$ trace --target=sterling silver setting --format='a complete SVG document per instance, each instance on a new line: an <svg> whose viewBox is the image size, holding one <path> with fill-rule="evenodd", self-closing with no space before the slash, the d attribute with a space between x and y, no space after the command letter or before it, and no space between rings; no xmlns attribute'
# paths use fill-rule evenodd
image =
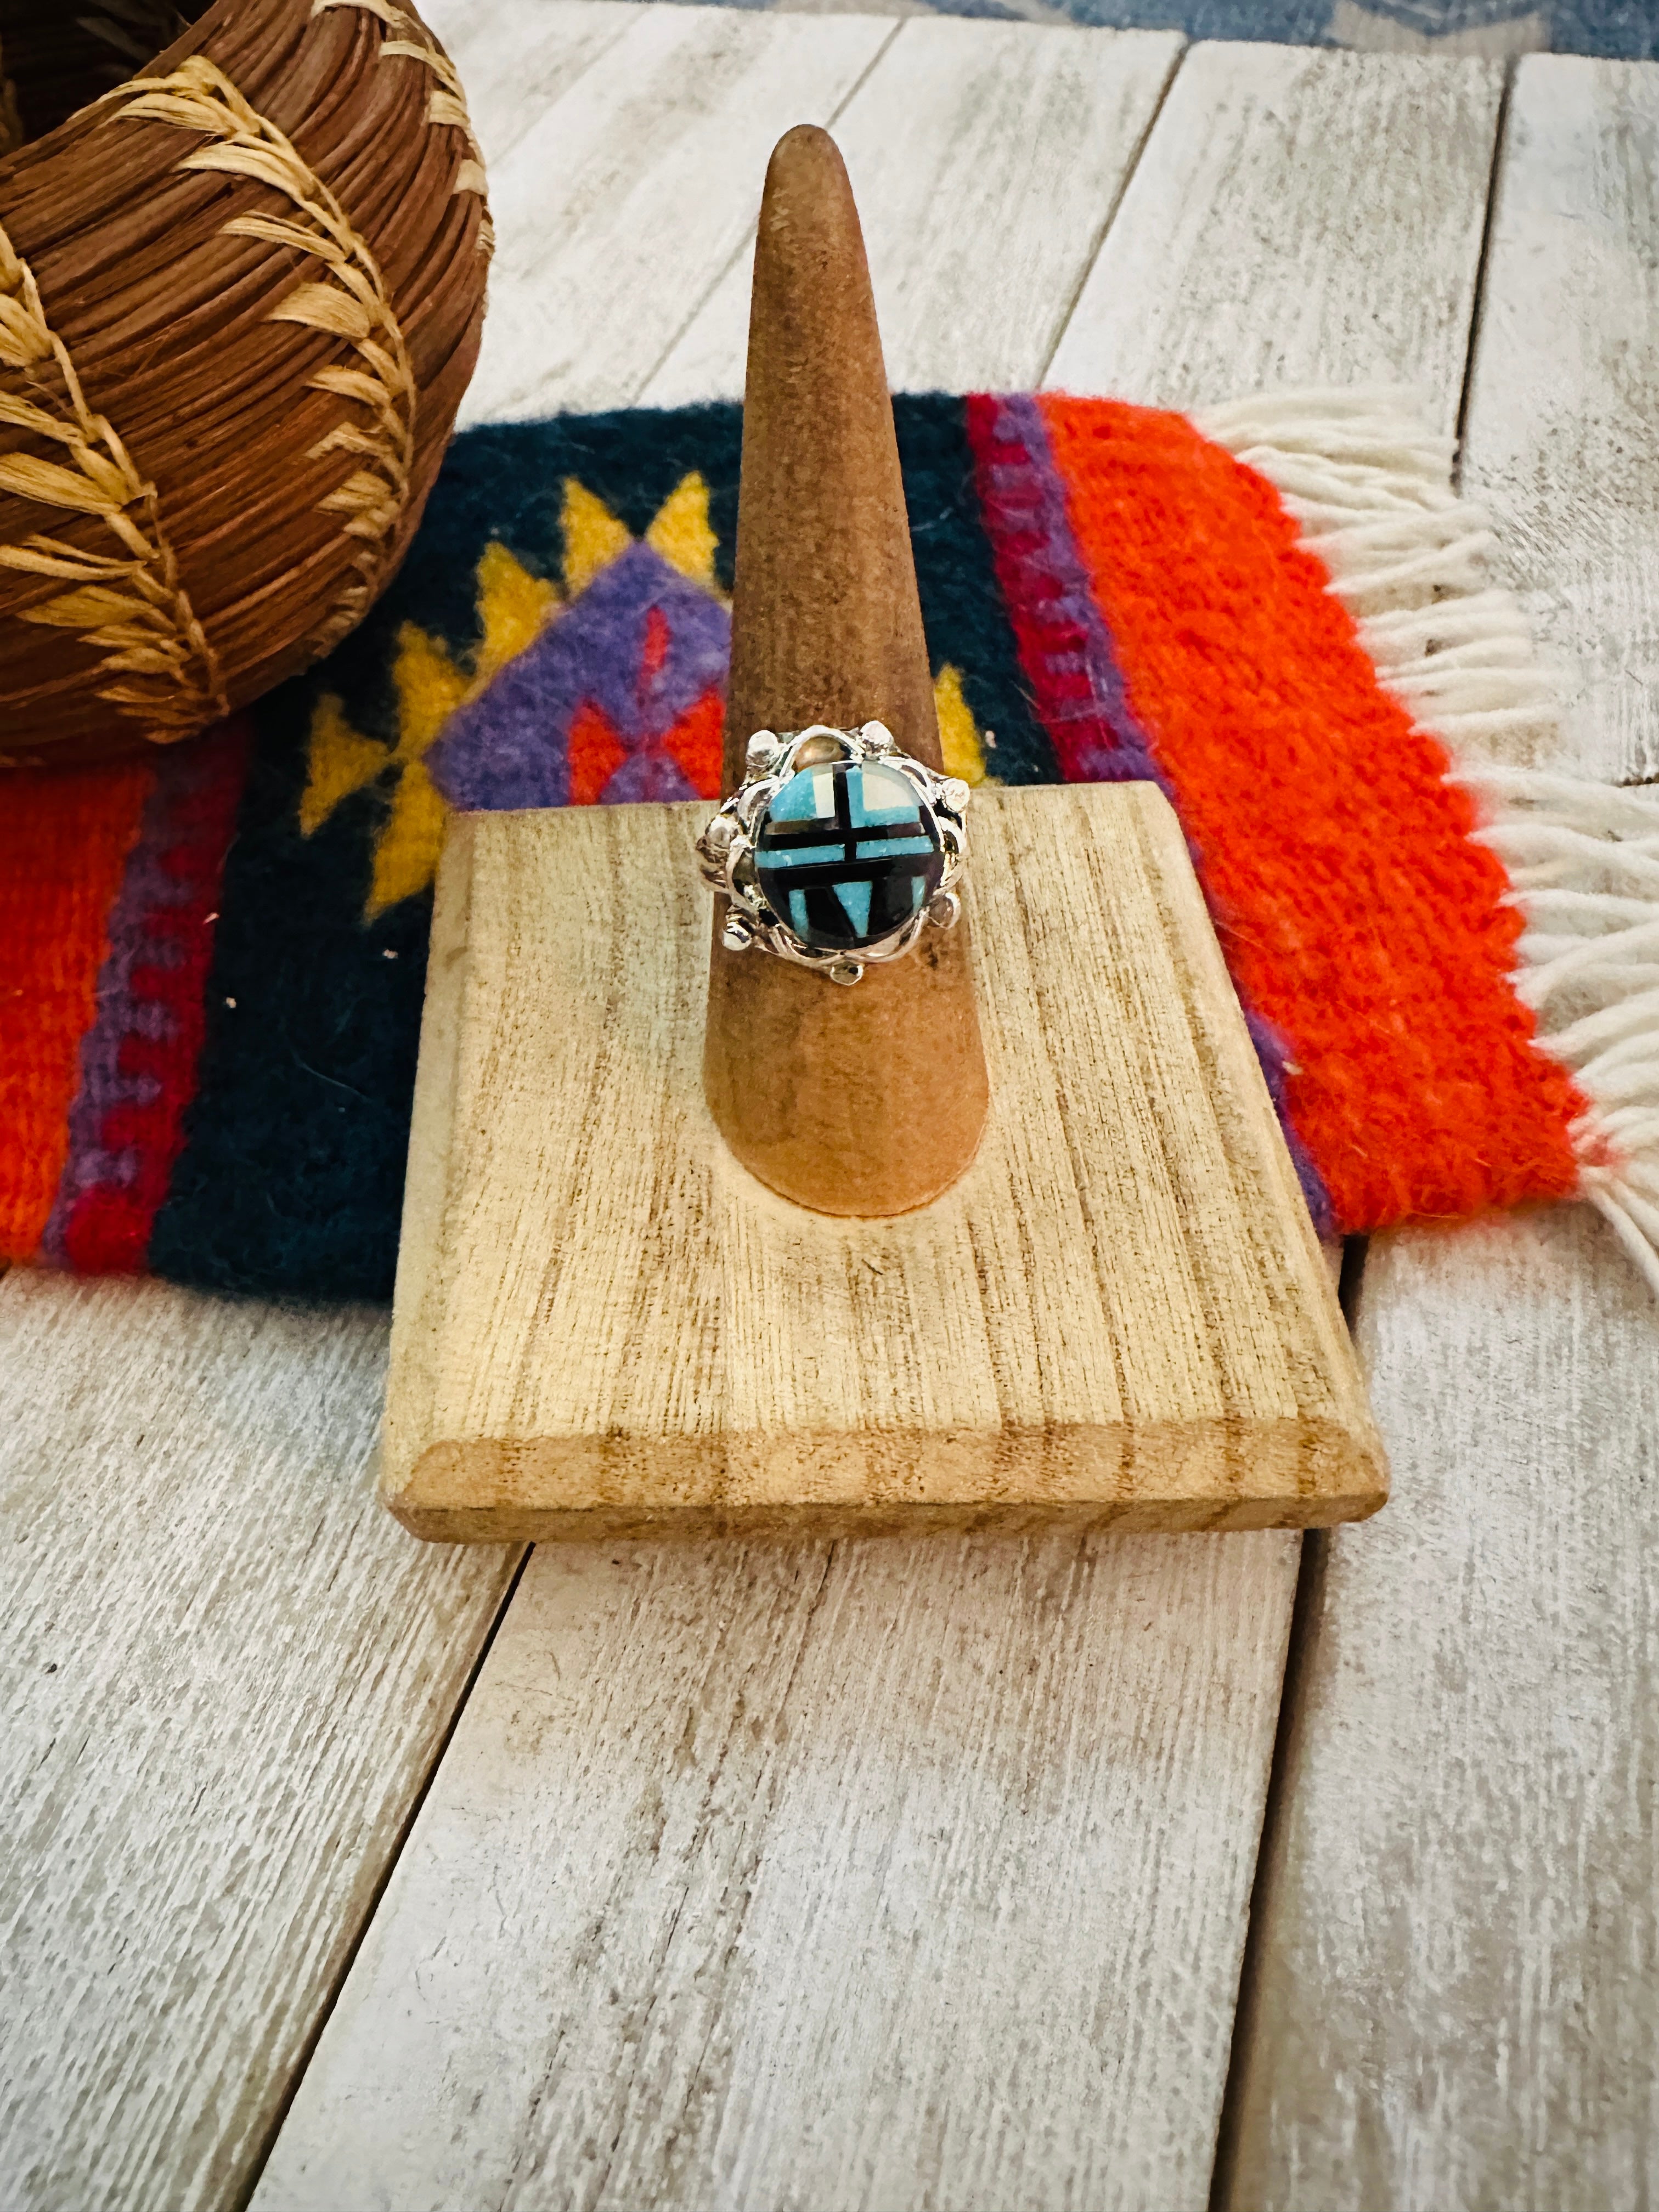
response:
<svg viewBox="0 0 1659 2212"><path fill-rule="evenodd" d="M732 953L759 950L850 987L860 980L867 965L896 960L911 950L926 928L951 929L961 916L957 884L966 861L968 785L902 753L885 725L873 720L851 730L818 723L790 733L759 730L747 742L744 781L707 824L696 846L702 879L727 901L720 940ZM797 778L826 768L833 773L790 792ZM883 931L880 921L908 905L901 921ZM870 781L844 772L867 767L878 771ZM843 940L827 939L826 926ZM866 812L866 791L876 802Z"/></svg>

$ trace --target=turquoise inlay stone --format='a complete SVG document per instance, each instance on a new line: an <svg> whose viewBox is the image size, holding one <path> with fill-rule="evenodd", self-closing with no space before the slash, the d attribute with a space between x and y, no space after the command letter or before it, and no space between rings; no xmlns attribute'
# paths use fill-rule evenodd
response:
<svg viewBox="0 0 1659 2212"><path fill-rule="evenodd" d="M760 886L771 907L804 942L819 948L854 951L891 935L926 904L940 882L945 860L937 830L907 776L882 762L821 764L799 770L776 793L758 828L755 861Z"/></svg>
<svg viewBox="0 0 1659 2212"><path fill-rule="evenodd" d="M889 858L905 854L925 854L932 849L927 839L903 837L885 842L859 840L854 854L858 860Z"/></svg>
<svg viewBox="0 0 1659 2212"><path fill-rule="evenodd" d="M868 941L870 916L872 901L872 887L871 883L842 881L836 885L836 896L852 926L854 937L860 941Z"/></svg>

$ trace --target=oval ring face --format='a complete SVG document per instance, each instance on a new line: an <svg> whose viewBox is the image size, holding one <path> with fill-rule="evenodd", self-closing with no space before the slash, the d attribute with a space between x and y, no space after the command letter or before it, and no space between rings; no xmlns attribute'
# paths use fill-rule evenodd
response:
<svg viewBox="0 0 1659 2212"><path fill-rule="evenodd" d="M884 763L866 761L810 766L796 771L773 797L757 829L754 861L761 889L775 915L805 945L852 951L878 942L903 927L931 898L943 875L945 857L933 812L907 775Z"/></svg>

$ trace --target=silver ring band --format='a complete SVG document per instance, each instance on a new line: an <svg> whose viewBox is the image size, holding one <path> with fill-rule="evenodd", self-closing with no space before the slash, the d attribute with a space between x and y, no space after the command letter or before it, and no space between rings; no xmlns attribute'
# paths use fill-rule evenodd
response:
<svg viewBox="0 0 1659 2212"><path fill-rule="evenodd" d="M728 901L721 941L733 953L756 948L848 985L857 983L867 965L902 957L927 926L949 930L961 914L955 884L965 864L968 785L899 751L886 726L872 720L853 730L817 724L793 732L757 732L748 741L744 781L708 823L696 846L702 878Z"/></svg>

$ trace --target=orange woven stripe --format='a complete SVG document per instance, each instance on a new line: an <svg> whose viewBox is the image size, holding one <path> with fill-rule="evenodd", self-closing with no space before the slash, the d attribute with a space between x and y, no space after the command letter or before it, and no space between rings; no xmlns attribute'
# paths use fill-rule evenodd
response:
<svg viewBox="0 0 1659 2212"><path fill-rule="evenodd" d="M1442 782L1448 757L1380 687L1357 632L1269 485L1175 416L1053 396L1042 403L1080 554L1112 635L1131 703L1173 786L1243 998L1282 1031L1291 1046L1291 1113L1348 1230L1569 1194L1578 1180L1567 1126L1583 1104L1564 1069L1533 1046L1534 1022L1508 982L1521 918L1500 902L1509 882L1498 860L1469 841L1470 805Z"/></svg>
<svg viewBox="0 0 1659 2212"><path fill-rule="evenodd" d="M52 1211L68 1148L68 1115L78 1083L78 1045L93 1020L98 975L107 948L106 923L155 775L151 763L70 773L11 772L0 780L0 1259L33 1258Z"/></svg>

